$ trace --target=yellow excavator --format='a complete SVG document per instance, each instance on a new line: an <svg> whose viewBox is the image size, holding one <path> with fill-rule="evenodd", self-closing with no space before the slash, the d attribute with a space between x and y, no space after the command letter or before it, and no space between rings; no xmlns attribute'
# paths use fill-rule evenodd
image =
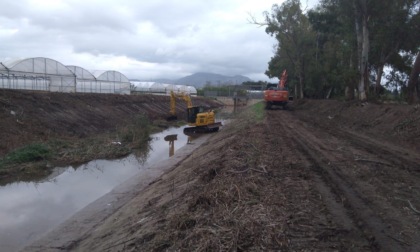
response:
<svg viewBox="0 0 420 252"><path fill-rule="evenodd" d="M193 106L191 98L189 94L181 93L175 94L172 90L170 93L170 115L167 120L177 120L176 109L176 98L182 98L186 102L187 106L187 120L189 127L184 128L184 134L189 135L196 133L205 133L214 132L218 131L220 126L222 126L222 122L215 122L215 114L213 110L207 111L201 106Z"/></svg>

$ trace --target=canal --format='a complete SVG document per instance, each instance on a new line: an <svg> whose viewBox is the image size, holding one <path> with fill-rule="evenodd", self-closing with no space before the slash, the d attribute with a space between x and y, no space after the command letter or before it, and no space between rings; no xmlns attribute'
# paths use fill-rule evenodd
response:
<svg viewBox="0 0 420 252"><path fill-rule="evenodd" d="M183 134L184 127L168 129L160 133L152 135L152 139L149 150L145 153L133 154L119 160L95 160L77 167L59 167L54 170L53 174L43 181L39 182L19 182L0 187L0 251L17 251L32 242L38 239L46 233L54 228L90 203L109 192L115 187L142 170L158 162L166 159L180 148L187 144L189 137Z"/></svg>

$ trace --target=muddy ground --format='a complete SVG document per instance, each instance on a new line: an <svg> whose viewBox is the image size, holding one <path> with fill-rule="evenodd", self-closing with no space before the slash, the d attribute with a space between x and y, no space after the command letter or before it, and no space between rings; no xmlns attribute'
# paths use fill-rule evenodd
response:
<svg viewBox="0 0 420 252"><path fill-rule="evenodd" d="M236 119L209 138L208 142L190 154L174 168L150 184L88 234L74 239L70 244L54 247L29 247L30 251L237 251L420 251L420 107L394 104L353 103L336 101L306 101L295 102L288 110L275 110L265 111L257 105L238 115Z"/></svg>

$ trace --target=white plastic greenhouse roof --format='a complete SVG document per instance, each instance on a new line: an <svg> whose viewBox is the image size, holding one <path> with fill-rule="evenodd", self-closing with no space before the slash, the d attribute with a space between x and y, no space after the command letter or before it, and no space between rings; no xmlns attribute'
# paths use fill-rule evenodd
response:
<svg viewBox="0 0 420 252"><path fill-rule="evenodd" d="M175 90L174 91L185 93L187 91L187 87L184 85L176 85L174 86Z"/></svg>
<svg viewBox="0 0 420 252"><path fill-rule="evenodd" d="M137 87L142 88L150 88L150 86L151 86L156 82L147 82L135 81L131 81L132 84Z"/></svg>
<svg viewBox="0 0 420 252"><path fill-rule="evenodd" d="M7 69L4 64L0 62L0 71L6 71Z"/></svg>
<svg viewBox="0 0 420 252"><path fill-rule="evenodd" d="M75 75L65 66L61 63L52 59L40 57L32 58L22 59L9 61L3 63L6 68L13 72L20 72L31 73L46 74L57 75L70 76L74 77Z"/></svg>
<svg viewBox="0 0 420 252"><path fill-rule="evenodd" d="M151 90L162 91L162 92L165 91L165 86L161 83L156 82L154 83L150 86L150 88Z"/></svg>
<svg viewBox="0 0 420 252"><path fill-rule="evenodd" d="M108 81L119 82L123 82L130 83L130 82L126 76L121 73L117 71L107 71L99 70L95 70L90 72L95 76L97 80Z"/></svg>
<svg viewBox="0 0 420 252"><path fill-rule="evenodd" d="M131 83L136 86L139 90L142 90L147 89L147 91L154 92L163 92L165 91L165 87L162 83L154 82L146 82L136 81L132 81Z"/></svg>
<svg viewBox="0 0 420 252"><path fill-rule="evenodd" d="M187 92L191 94L192 93L197 94L197 91L195 87L193 86L186 86Z"/></svg>
<svg viewBox="0 0 420 252"><path fill-rule="evenodd" d="M175 87L175 85L171 84L162 83L163 86L165 87L166 91L174 91Z"/></svg>
<svg viewBox="0 0 420 252"><path fill-rule="evenodd" d="M74 66L70 65L71 66L66 66L69 70L75 74L78 79L82 79L95 80L95 76L90 72L87 70L83 68L78 66Z"/></svg>
<svg viewBox="0 0 420 252"><path fill-rule="evenodd" d="M178 85L163 83L156 82L138 81L131 81L131 84L135 86L137 91L159 92L164 92L168 93L171 91L173 91L177 93L181 93L182 92L192 94L197 94L197 92L196 88L192 86Z"/></svg>

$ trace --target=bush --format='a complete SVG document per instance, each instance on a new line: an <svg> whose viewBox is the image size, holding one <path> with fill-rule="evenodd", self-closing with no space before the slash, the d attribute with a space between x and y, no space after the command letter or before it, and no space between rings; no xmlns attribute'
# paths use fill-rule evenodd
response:
<svg viewBox="0 0 420 252"><path fill-rule="evenodd" d="M146 116L142 115L140 115L134 119L133 123L119 129L118 132L118 137L123 143L127 143L131 144L134 148L138 148L142 146L149 141L151 130L151 124L149 120Z"/></svg>
<svg viewBox="0 0 420 252"><path fill-rule="evenodd" d="M2 161L2 163L21 163L37 161L43 160L49 157L51 153L50 154L50 150L46 145L39 143L35 143L26 146L22 148L16 150L7 155Z"/></svg>

